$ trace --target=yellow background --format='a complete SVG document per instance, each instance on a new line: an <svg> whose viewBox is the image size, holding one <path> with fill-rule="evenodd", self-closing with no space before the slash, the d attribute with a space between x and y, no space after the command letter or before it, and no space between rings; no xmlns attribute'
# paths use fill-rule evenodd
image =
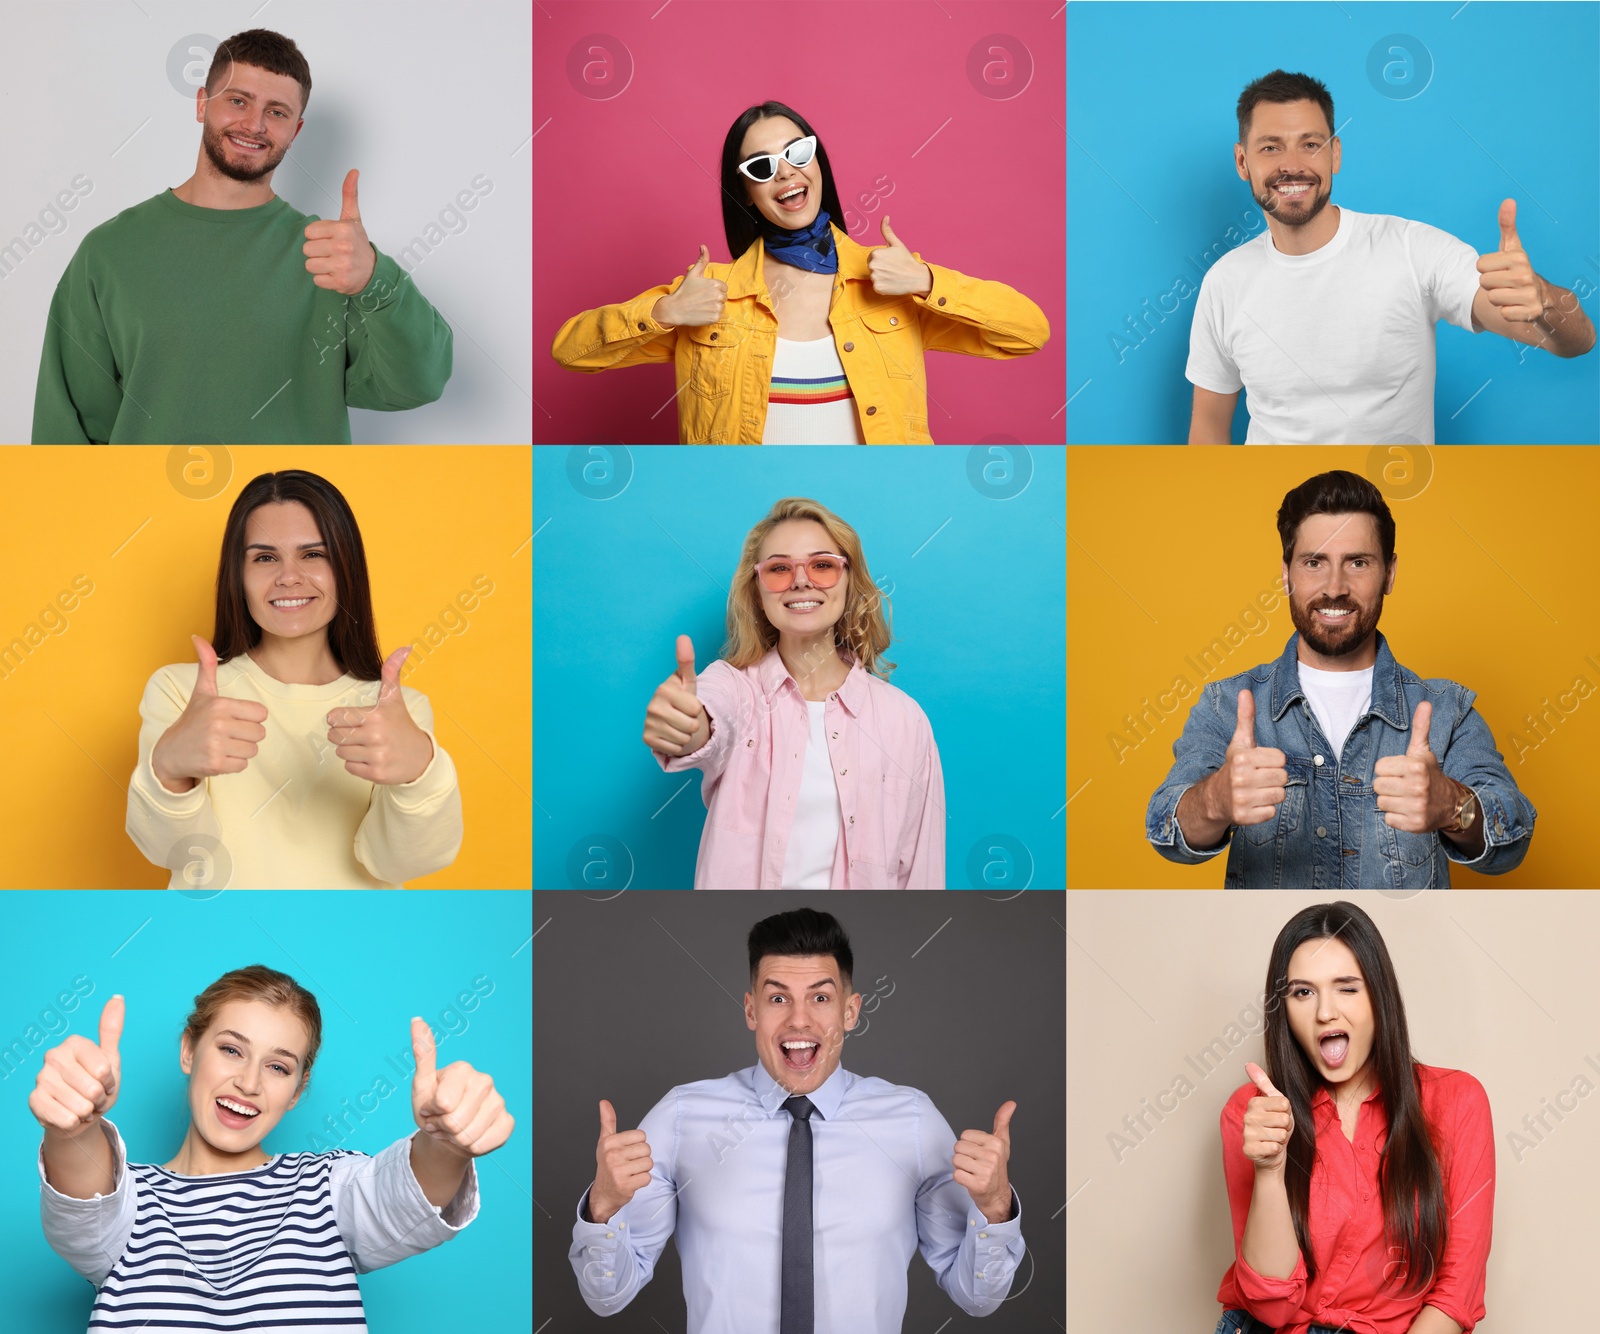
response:
<svg viewBox="0 0 1600 1334"><path fill-rule="evenodd" d="M401 678L432 702L436 736L458 768L464 810L465 838L456 863L409 888L530 888L531 848L531 453L523 447L237 447L217 449L129 447L8 448L0 452L0 652L32 624L44 629L41 612L83 575L95 586L27 658L0 663L0 731L6 750L0 772L1 886L37 888L163 888L170 873L147 862L125 833L127 785L137 759L138 704L147 678L163 664L193 661L190 633L211 637L220 541L232 502L251 478L265 472L297 467L323 475L342 491L355 514L366 550L381 655L416 641ZM191 477L232 469L226 486L211 499L192 499L170 480L188 465ZM483 575L495 589L467 614L454 601ZM439 618L451 606L468 623L451 634Z"/></svg>
<svg viewBox="0 0 1600 1334"><path fill-rule="evenodd" d="M1469 687L1514 780L1539 812L1531 847L1521 866L1506 875L1485 876L1451 865L1455 888L1591 888L1600 882L1600 785L1594 759L1600 744L1600 605L1593 550L1600 453L1591 447L1415 447L1404 449L1349 447L1174 448L1076 447L1068 449L1068 882L1070 887L1219 888L1227 853L1192 868L1167 861L1144 838L1147 802L1172 765L1172 747L1202 686L1277 658L1294 628L1282 590L1276 514L1286 492L1317 473L1340 467L1372 478L1384 491L1396 523L1397 573L1379 625L1399 663L1426 678L1444 677ZM1206 676L1189 661L1233 624L1244 642ZM1577 706L1540 739L1524 722L1564 691ZM1262 634L1248 633L1240 613L1269 587L1280 595ZM1163 715L1144 740L1125 726L1125 714L1141 715L1147 698ZM1194 689L1167 713L1156 700L1181 674ZM1595 691L1584 701L1570 692L1580 674ZM1512 733L1535 745L1518 758ZM1113 733L1138 744L1117 754Z"/></svg>

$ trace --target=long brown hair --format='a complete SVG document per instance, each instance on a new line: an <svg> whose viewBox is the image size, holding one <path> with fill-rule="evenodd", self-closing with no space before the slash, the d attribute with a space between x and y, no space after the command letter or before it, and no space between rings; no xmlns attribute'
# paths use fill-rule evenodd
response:
<svg viewBox="0 0 1600 1334"><path fill-rule="evenodd" d="M248 609L243 583L246 520L261 505L294 501L306 506L316 520L335 578L337 612L327 627L328 649L345 672L359 680L380 680L382 663L374 620L364 547L353 512L339 490L328 480L308 471L288 470L256 476L244 488L233 504L224 532L217 576L215 624L212 642L220 663L259 645L263 633Z"/></svg>
<svg viewBox="0 0 1600 1334"><path fill-rule="evenodd" d="M744 542L730 588L727 611L727 640L721 655L732 667L743 668L757 665L778 642L779 634L762 609L754 569L762 543L775 526L789 520L814 520L826 529L837 554L847 557L849 586L844 612L834 626L835 645L850 652L865 670L887 680L896 665L882 657L891 642L887 600L872 580L856 529L819 503L799 496L779 499L764 518L751 529Z"/></svg>
<svg viewBox="0 0 1600 1334"><path fill-rule="evenodd" d="M1354 953L1367 987L1374 1019L1372 1063L1387 1119L1387 1138L1381 1149L1380 1182L1387 1244L1400 1260L1384 1267L1384 1276L1404 1277L1400 1292L1423 1292L1433 1283L1446 1245L1448 1222L1438 1148L1423 1109L1404 1007L1395 972L1381 935L1369 916L1352 902L1338 901L1304 908L1285 923L1272 948L1265 993L1269 998L1265 1034L1266 1068L1273 1085L1290 1100L1294 1129L1286 1150L1285 1187L1308 1282L1316 1272L1309 1231L1310 1185L1317 1142L1310 1103L1322 1078L1292 1033L1284 1005L1290 961L1297 947L1308 941L1338 938Z"/></svg>
<svg viewBox="0 0 1600 1334"><path fill-rule="evenodd" d="M194 1009L188 1017L183 1032L193 1050L214 1022L222 1006L231 1001L259 1001L270 1006L287 1008L307 1028L308 1048L300 1075L301 1088L307 1081L320 1046L322 1027L320 1008L314 996L286 974L258 964L227 972L194 998Z"/></svg>

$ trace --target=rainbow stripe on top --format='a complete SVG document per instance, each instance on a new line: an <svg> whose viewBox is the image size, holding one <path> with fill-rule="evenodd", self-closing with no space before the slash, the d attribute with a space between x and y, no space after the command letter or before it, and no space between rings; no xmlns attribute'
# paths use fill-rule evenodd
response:
<svg viewBox="0 0 1600 1334"><path fill-rule="evenodd" d="M796 405L815 405L849 400L852 396L846 377L842 372L835 376L808 378L773 375L769 396L769 403Z"/></svg>

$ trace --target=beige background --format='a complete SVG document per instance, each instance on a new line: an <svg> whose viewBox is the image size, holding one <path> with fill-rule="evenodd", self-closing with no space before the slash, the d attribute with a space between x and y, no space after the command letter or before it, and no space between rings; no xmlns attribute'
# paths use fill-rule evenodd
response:
<svg viewBox="0 0 1600 1334"><path fill-rule="evenodd" d="M1596 995L1600 896L1588 891L1503 892L1487 890L1391 897L1379 892L1302 892L1068 891L1068 1329L1211 1334L1222 1312L1214 1296L1233 1255L1219 1131L1221 1107L1246 1078L1244 1062L1262 1058L1262 991L1271 944L1288 917L1308 904L1343 898L1360 904L1381 930L1397 972L1417 1060L1473 1073L1488 1091L1496 1137L1496 1200L1482 1334L1594 1328L1593 1300L1579 1294L1593 1283L1600 1214L1600 1005ZM1122 1120L1145 1111L1142 1099L1161 1112L1135 1147L1114 1151L1110 1135L1133 1139ZM1214 1042L1224 1054L1208 1076L1198 1058ZM1538 1144L1522 1119L1542 1114L1549 1127ZM1186 1097L1171 1093L1180 1075L1193 1087Z"/></svg>

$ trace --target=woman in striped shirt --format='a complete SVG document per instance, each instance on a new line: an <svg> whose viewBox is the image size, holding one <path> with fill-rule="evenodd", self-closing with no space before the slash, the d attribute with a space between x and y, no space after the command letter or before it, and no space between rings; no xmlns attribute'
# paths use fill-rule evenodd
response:
<svg viewBox="0 0 1600 1334"><path fill-rule="evenodd" d="M44 1130L40 1167L43 1224L49 1245L98 1289L88 1330L138 1330L145 1334L246 1330L334 1330L362 1334L367 1328L356 1276L426 1251L457 1235L478 1213L478 1183L472 1160L506 1143L514 1124L491 1078L461 1061L437 1070L433 1037L424 1020L413 1019L413 1111L419 1130L373 1157L353 1152L267 1154L261 1141L303 1095L322 1035L316 999L285 974L254 965L225 974L198 996L180 1041L180 1065L189 1080L190 1126L175 1156L162 1166L129 1162L119 1133L105 1117L118 1098L124 999L114 995L101 1013L98 1044L75 1034L47 1054L28 1104Z"/></svg>

